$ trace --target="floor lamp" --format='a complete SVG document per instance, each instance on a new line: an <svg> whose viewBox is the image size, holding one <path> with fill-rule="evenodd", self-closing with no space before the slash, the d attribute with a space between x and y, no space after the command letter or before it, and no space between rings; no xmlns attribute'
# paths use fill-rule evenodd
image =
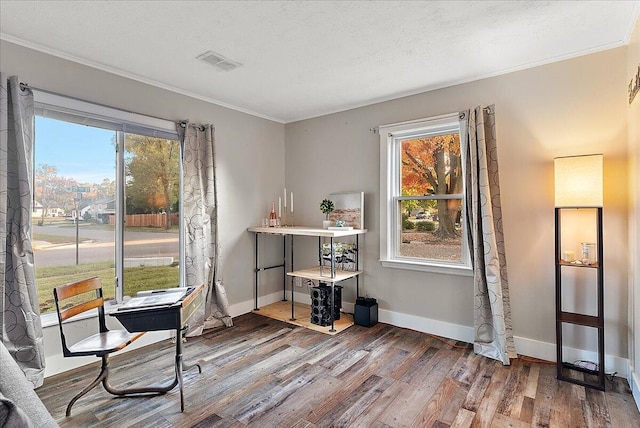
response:
<svg viewBox="0 0 640 428"><path fill-rule="evenodd" d="M604 351L603 234L602 214L603 206L603 155L592 155L564 157L554 159L555 173L555 277L556 311L557 363L557 379L602 390L605 390ZM563 270L586 269L595 270L596 282L596 315L587 314L565 310L562 303L563 295ZM582 242L578 251L579 257L574 256L573 251L562 250L562 213L566 210L590 210L595 211L596 222L595 229L596 242ZM584 361L579 363L564 361L563 350L563 325L581 326L597 330L597 362Z"/></svg>

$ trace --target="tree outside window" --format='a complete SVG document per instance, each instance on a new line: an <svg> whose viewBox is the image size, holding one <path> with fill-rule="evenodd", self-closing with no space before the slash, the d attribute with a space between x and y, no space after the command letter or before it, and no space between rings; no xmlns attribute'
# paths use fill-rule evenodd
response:
<svg viewBox="0 0 640 428"><path fill-rule="evenodd" d="M381 232L387 239L381 243L381 259L385 266L413 268L407 265L443 266L468 268L468 253L464 236L463 205L464 175L457 115L451 115L443 119L417 121L381 127L381 166L386 171L381 171L390 183L381 182L381 195L384 199L382 228ZM390 262L401 262L392 266Z"/></svg>

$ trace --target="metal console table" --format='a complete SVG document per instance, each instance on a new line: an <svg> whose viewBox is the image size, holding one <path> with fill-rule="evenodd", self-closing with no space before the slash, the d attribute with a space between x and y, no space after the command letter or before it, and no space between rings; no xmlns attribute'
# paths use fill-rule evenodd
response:
<svg viewBox="0 0 640 428"><path fill-rule="evenodd" d="M333 321L335 317L333 302L335 298L335 283L354 277L356 281L356 297L359 297L359 276L364 272L359 269L358 251L356 251L355 271L339 270L335 264L334 239L343 237L354 236L356 249L359 245L359 235L366 233L368 229L359 229L331 230L319 228L294 226L286 227L250 227L247 231L255 233L255 266L254 270L255 276L254 301L255 305L254 310L258 311L259 281L259 273L265 270L282 267L284 271L283 278L283 301L286 301L286 276L291 276L291 321L295 320L294 305L294 277L300 277L330 284L332 297L331 312L332 323L330 332L335 331ZM312 268L300 270L294 270L294 236L318 237L319 253L319 261L318 266ZM263 267L259 266L259 235L278 235L283 237L283 263ZM322 270L322 254L321 247L323 238L328 238L330 242L331 256L331 266L327 273ZM290 237L290 272L286 272L286 236Z"/></svg>

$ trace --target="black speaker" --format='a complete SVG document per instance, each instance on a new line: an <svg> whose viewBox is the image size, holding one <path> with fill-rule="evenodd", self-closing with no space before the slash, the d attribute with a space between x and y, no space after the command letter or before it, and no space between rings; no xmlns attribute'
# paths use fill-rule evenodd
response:
<svg viewBox="0 0 640 428"><path fill-rule="evenodd" d="M372 298L357 298L356 303L354 309L354 323L361 326L370 327L374 325L378 322L378 305L376 299Z"/></svg>
<svg viewBox="0 0 640 428"><path fill-rule="evenodd" d="M323 283L322 283L317 287L311 287L311 315L310 322L317 325L324 326L330 325L332 321L331 314L331 287ZM335 299L334 304L334 320L339 320L342 300L341 295L342 286L334 286Z"/></svg>

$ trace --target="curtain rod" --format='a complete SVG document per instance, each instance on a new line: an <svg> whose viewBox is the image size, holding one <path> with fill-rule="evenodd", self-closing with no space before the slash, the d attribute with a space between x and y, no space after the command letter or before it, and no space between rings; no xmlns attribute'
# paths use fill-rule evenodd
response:
<svg viewBox="0 0 640 428"><path fill-rule="evenodd" d="M204 131L206 128L204 124L199 124L201 125L195 124L188 123L190 122L186 120L181 120L183 121L178 122L179 124L182 128L186 128L187 125L189 125L201 131Z"/></svg>
<svg viewBox="0 0 640 428"><path fill-rule="evenodd" d="M33 91L36 91L53 95L62 97L103 107L116 110L119 110L126 113L150 117L151 118L175 123L178 122L182 124L187 122L183 120L178 121L164 118L143 113L134 112L120 108L114 107L100 103L83 99L52 91L39 88L28 84L29 83L19 82L19 86L21 90L29 89Z"/></svg>
<svg viewBox="0 0 640 428"><path fill-rule="evenodd" d="M379 126L375 126L377 127L373 127L369 128L369 131L375 134L379 132ZM491 106L481 108L485 111L488 111L490 114L492 111ZM461 114L463 114L462 111Z"/></svg>

